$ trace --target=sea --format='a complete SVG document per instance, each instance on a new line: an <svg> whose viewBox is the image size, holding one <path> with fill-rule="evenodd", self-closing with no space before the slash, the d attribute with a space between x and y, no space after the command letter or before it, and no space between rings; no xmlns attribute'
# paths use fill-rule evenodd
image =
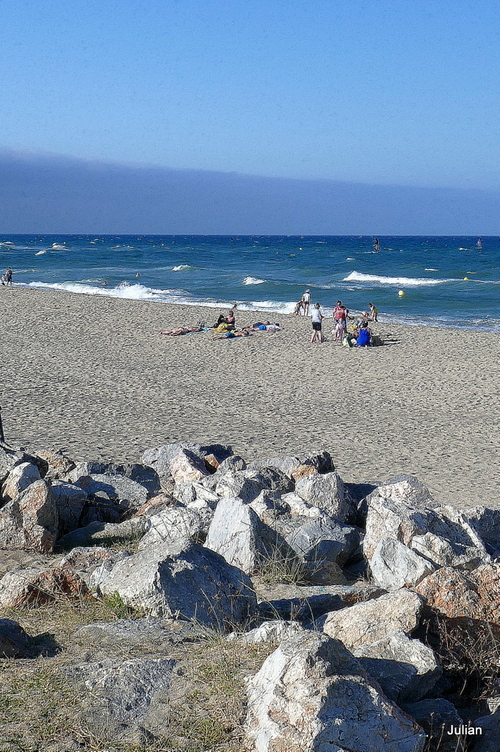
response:
<svg viewBox="0 0 500 752"><path fill-rule="evenodd" d="M1 235L0 240L0 272L12 267L14 285L82 294L149 301L153 304L173 303L226 309L235 305L241 310L265 311L279 322L279 314L291 313L305 290L310 289L313 303L319 302L328 317L338 298L352 311L366 311L371 302L378 308L380 321L469 329L480 331L500 331L500 237L379 237L377 242L373 236L195 236L103 235Z"/></svg>

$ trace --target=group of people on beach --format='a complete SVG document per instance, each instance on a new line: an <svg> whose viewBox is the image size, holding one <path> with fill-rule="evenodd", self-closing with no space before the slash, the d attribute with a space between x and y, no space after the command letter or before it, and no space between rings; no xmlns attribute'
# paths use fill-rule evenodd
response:
<svg viewBox="0 0 500 752"><path fill-rule="evenodd" d="M214 325L208 326L202 321L195 326L185 327L180 327L163 331L161 334L171 336L175 336L205 331L212 331L216 335L212 339L231 339L237 337L244 337L249 336L256 331L266 331L273 333L280 331L283 327L279 324L268 321L262 322L256 322L251 326L236 328L235 311L231 310L226 314L220 314Z"/></svg>
<svg viewBox="0 0 500 752"><path fill-rule="evenodd" d="M341 300L337 300L336 304L333 310L333 318L335 323L332 333L337 341L347 347L351 347L355 346L362 347L379 344L379 338L373 335L369 327L369 321L378 321L378 312L373 303L369 304L369 312L363 311L359 320L356 321L353 317L349 315L349 309L343 304ZM322 324L324 317L319 303L315 303L311 314L312 326L311 343L315 342L320 343L324 341L322 329ZM354 321L348 331L348 320Z"/></svg>
<svg viewBox="0 0 500 752"><path fill-rule="evenodd" d="M13 272L10 266L9 266L4 274L2 275L1 280L2 285L7 286L12 286L13 284Z"/></svg>

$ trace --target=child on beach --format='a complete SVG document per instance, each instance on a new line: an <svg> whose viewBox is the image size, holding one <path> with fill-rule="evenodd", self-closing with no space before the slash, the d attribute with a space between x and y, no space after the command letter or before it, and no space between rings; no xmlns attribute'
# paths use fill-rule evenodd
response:
<svg viewBox="0 0 500 752"><path fill-rule="evenodd" d="M312 328L311 343L316 342L321 343L323 342L322 331L322 324L323 316L320 309L320 303L315 303L311 316L312 322Z"/></svg>
<svg viewBox="0 0 500 752"><path fill-rule="evenodd" d="M376 307L375 307L373 303L369 303L369 307L372 321L377 322L378 320L378 311Z"/></svg>

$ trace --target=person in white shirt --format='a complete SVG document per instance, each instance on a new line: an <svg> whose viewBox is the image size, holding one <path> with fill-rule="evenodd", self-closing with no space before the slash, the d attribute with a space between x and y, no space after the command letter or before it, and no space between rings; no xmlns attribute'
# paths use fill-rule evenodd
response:
<svg viewBox="0 0 500 752"><path fill-rule="evenodd" d="M309 289L306 289L306 290L302 296L301 300L302 302L302 307L304 315L309 315L309 310L311 298Z"/></svg>
<svg viewBox="0 0 500 752"><path fill-rule="evenodd" d="M313 308L311 316L312 322L312 330L311 343L316 342L321 343L323 342L322 331L322 324L323 316L320 309L320 304L316 303Z"/></svg>

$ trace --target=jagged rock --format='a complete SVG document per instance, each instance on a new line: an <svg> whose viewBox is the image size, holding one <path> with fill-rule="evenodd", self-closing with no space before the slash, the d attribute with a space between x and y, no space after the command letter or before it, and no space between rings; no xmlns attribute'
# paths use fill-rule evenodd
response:
<svg viewBox="0 0 500 752"><path fill-rule="evenodd" d="M229 471L233 471L244 470L247 468L247 464L245 460L238 455L233 455L228 457L221 462L219 464L216 471L217 476L221 476Z"/></svg>
<svg viewBox="0 0 500 752"><path fill-rule="evenodd" d="M170 460L170 471L175 483L183 483L197 481L210 474L205 464L204 460L188 450L180 449L178 453Z"/></svg>
<svg viewBox="0 0 500 752"><path fill-rule="evenodd" d="M465 739L461 739L454 735L450 736L448 733L451 727L458 727L463 724L463 720L454 705L444 698L433 698L414 702L401 704L401 708L421 726L430 740L429 749L436 749L440 752L465 752L467 743Z"/></svg>
<svg viewBox="0 0 500 752"><path fill-rule="evenodd" d="M370 568L375 583L388 590L398 589L405 586L412 587L437 568L426 559L397 540L390 538L382 538L379 542L370 561Z"/></svg>
<svg viewBox="0 0 500 752"><path fill-rule="evenodd" d="M276 468L293 480L295 480L304 475L317 472L322 474L333 472L335 469L332 458L328 452L324 451L317 454L302 454L295 456L274 457L250 462L247 468L260 470L261 468L270 467Z"/></svg>
<svg viewBox="0 0 500 752"><path fill-rule="evenodd" d="M83 510L88 500L88 496L80 487L63 481L55 480L51 485L54 500L58 513L59 519L58 536L62 536L78 528Z"/></svg>
<svg viewBox="0 0 500 752"><path fill-rule="evenodd" d="M325 513L318 507L306 502L295 492L290 492L281 496L281 502L288 506L292 515L307 517L314 519L322 516Z"/></svg>
<svg viewBox="0 0 500 752"><path fill-rule="evenodd" d="M339 475L334 472L323 474L315 474L302 477L296 482L295 491L302 499L312 505L321 509L331 517L341 522L347 521L351 512L351 504L349 499L345 493L344 485Z"/></svg>
<svg viewBox="0 0 500 752"><path fill-rule="evenodd" d="M250 579L240 570L230 565L218 554L198 544L185 542L174 546L162 545L148 548L128 557L109 568L104 565L95 570L91 579L91 586L101 594L107 595L117 592L128 606L142 610L148 615L193 619L210 627L224 629L247 622L257 611L256 599Z"/></svg>
<svg viewBox="0 0 500 752"><path fill-rule="evenodd" d="M182 483L176 483L173 490L173 496L178 502L186 506L196 504L202 506L208 504L214 509L220 498L216 493L200 483L196 482L184 482Z"/></svg>
<svg viewBox="0 0 500 752"><path fill-rule="evenodd" d="M360 544L360 531L353 527L337 522L324 515L313 520L308 520L286 536L286 540L294 551L307 561L314 562L334 562L341 566L345 564Z"/></svg>
<svg viewBox="0 0 500 752"><path fill-rule="evenodd" d="M133 511L131 515L131 518L139 516L143 516L148 517L157 514L167 508L173 508L177 506L177 502L172 497L167 494L162 492L148 500L147 502L138 509Z"/></svg>
<svg viewBox="0 0 500 752"><path fill-rule="evenodd" d="M103 495L94 495L89 497L81 515L79 523L79 527L85 527L93 522L108 523L119 523L123 518L128 516L133 517L134 508L126 509L120 506L119 502L112 500Z"/></svg>
<svg viewBox="0 0 500 752"><path fill-rule="evenodd" d="M48 466L47 472L44 478L53 480L62 478L74 469L76 465L74 461L67 457L62 451L50 450L37 451L37 456L46 462Z"/></svg>
<svg viewBox="0 0 500 752"><path fill-rule="evenodd" d="M265 661L261 669L248 683L248 710L246 728L250 749L256 752L315 752L321 750L355 750L359 752L422 752L426 738L418 726L380 693L378 688L340 641L312 632L303 632L285 641Z"/></svg>
<svg viewBox="0 0 500 752"><path fill-rule="evenodd" d="M248 471L227 471L217 483L214 490L219 497L236 497L241 498L244 502L249 503L258 497L263 489L263 485L255 478L250 478L243 474Z"/></svg>
<svg viewBox="0 0 500 752"><path fill-rule="evenodd" d="M475 733L465 736L469 740L475 737L473 748L474 752L498 752L498 741L500 737L500 711L497 711L491 715L478 718L471 724L471 730L476 729Z"/></svg>
<svg viewBox="0 0 500 752"><path fill-rule="evenodd" d="M116 561L116 552L113 552L106 548L97 546L91 547L78 547L74 548L60 560L59 565L62 568L68 568L77 574L85 583L88 587L90 575L96 567L101 565L106 561Z"/></svg>
<svg viewBox="0 0 500 752"><path fill-rule="evenodd" d="M427 600L427 606L451 618L457 618L464 617L476 620L485 620L500 627L500 564L483 565L472 572L463 572L449 567L443 568L428 576L414 589Z"/></svg>
<svg viewBox="0 0 500 752"><path fill-rule="evenodd" d="M296 621L273 620L265 622L261 625L245 633L232 632L225 638L229 641L236 641L246 644L262 642L281 642L291 637L297 633L303 631L303 627Z"/></svg>
<svg viewBox="0 0 500 752"><path fill-rule="evenodd" d="M368 498L367 505L366 533L363 545L364 554L369 561L382 538L391 538L399 541L432 562L437 567L449 566L472 569L482 563L490 562L490 558L479 537L467 520L466 515L452 507L438 507L423 484L410 476L403 476L404 479L378 487Z"/></svg>
<svg viewBox="0 0 500 752"><path fill-rule="evenodd" d="M77 483L80 479L93 475L108 474L116 474L116 465L113 463L106 463L95 461L78 462L74 467L63 476L62 475L62 480L73 484Z"/></svg>
<svg viewBox="0 0 500 752"><path fill-rule="evenodd" d="M149 494L146 488L139 483L123 475L115 474L93 474L78 479L75 484L83 490L88 496L102 496L118 504L122 511L132 508L140 508L148 499Z"/></svg>
<svg viewBox="0 0 500 752"><path fill-rule="evenodd" d="M89 593L88 589L84 581L77 574L67 567L53 566L43 570L36 568L28 568L6 573L0 581L0 607L7 608L16 608L30 606L39 606L63 596L71 598L80 598Z"/></svg>
<svg viewBox="0 0 500 752"><path fill-rule="evenodd" d="M386 593L383 589L372 585L360 585L301 586L289 584L282 584L271 586L265 585L256 581L256 591L259 602L259 609L263 617L267 619L278 618L313 622L326 613L348 607L358 603L377 598Z"/></svg>
<svg viewBox="0 0 500 752"><path fill-rule="evenodd" d="M259 469L248 469L241 471L244 476L250 479L254 479L260 484L262 488L278 492L281 494L293 491L294 487L294 482L284 473L277 468L267 467Z"/></svg>
<svg viewBox="0 0 500 752"><path fill-rule="evenodd" d="M182 450L186 450L202 459L208 455L214 455L220 464L225 459L233 454L231 447L218 444L208 445L202 445L194 443L184 442L165 444L157 448L152 448L145 451L142 458L144 464L153 468L158 474L162 485L167 481L172 478L171 467L171 462L176 455Z"/></svg>
<svg viewBox="0 0 500 752"><path fill-rule="evenodd" d="M433 688L442 674L442 670L437 661L432 649L426 646L419 641L408 637L402 630L395 630L379 640L368 645L362 645L353 650L353 655L357 657L363 667L381 686L387 697L397 703L420 700Z"/></svg>
<svg viewBox="0 0 500 752"><path fill-rule="evenodd" d="M327 614L323 624L323 631L331 637L342 640L346 647L352 650L364 644L368 644L381 639L390 632L400 630L407 634L411 634L419 624L423 606L424 598L411 591L404 588L363 603L359 603L349 608Z"/></svg>
<svg viewBox="0 0 500 752"><path fill-rule="evenodd" d="M274 531L262 522L250 506L246 504L239 498L223 497L217 507L209 528L205 546L223 556L226 561L233 565L238 567L248 574L259 568L264 562L275 560L277 565L280 559L289 556L294 556L292 551Z"/></svg>
<svg viewBox="0 0 500 752"><path fill-rule="evenodd" d="M106 523L95 521L84 527L75 530L60 538L57 544L58 550L66 550L78 547L84 547L98 543L104 546L108 546L118 543L135 542L141 539L146 532L148 523L148 519L144 517L137 517L122 521L121 523Z"/></svg>
<svg viewBox="0 0 500 752"><path fill-rule="evenodd" d="M143 550L149 546L157 545L162 543L173 544L180 540L195 540L199 534L203 529L203 521L200 515L196 511L189 509L180 507L178 508L170 508L148 518L146 522L146 532L139 542L138 550Z"/></svg>
<svg viewBox="0 0 500 752"><path fill-rule="evenodd" d="M6 548L31 550L43 553L48 553L52 551L57 535L59 522L57 509L50 486L43 480L38 480L33 483L0 510L0 546Z"/></svg>
<svg viewBox="0 0 500 752"><path fill-rule="evenodd" d="M22 627L15 621L8 619L0 619L0 658L27 658L32 656L33 652L31 646L31 639Z"/></svg>
<svg viewBox="0 0 500 752"><path fill-rule="evenodd" d="M254 500L249 503L249 507L255 511L261 521L268 525L272 526L281 518L285 515L290 515L290 506L282 500L282 495L278 491L263 489L260 493Z"/></svg>
<svg viewBox="0 0 500 752"><path fill-rule="evenodd" d="M108 741L138 744L142 746L150 740L144 726L148 725L147 717L155 697L161 694L165 697L171 683L171 676L176 662L166 658L137 658L125 660L115 657L93 663L87 663L77 666L66 668L64 672L70 679L81 684L82 688L80 710L81 722L97 736Z"/></svg>
<svg viewBox="0 0 500 752"><path fill-rule="evenodd" d="M36 481L41 479L40 473L38 467L34 464L27 462L23 462L13 467L2 486L1 493L1 497L4 502L10 501L23 491L30 485Z"/></svg>
<svg viewBox="0 0 500 752"><path fill-rule="evenodd" d="M500 510L488 508L481 505L476 506L463 511L469 523L480 537L490 554L496 557L500 555Z"/></svg>

